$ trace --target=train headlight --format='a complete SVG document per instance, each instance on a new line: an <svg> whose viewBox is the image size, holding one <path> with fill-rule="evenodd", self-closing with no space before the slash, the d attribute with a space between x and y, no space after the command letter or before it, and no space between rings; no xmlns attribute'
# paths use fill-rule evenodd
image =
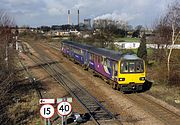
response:
<svg viewBox="0 0 180 125"><path fill-rule="evenodd" d="M119 78L119 81L125 81L125 78Z"/></svg>
<svg viewBox="0 0 180 125"><path fill-rule="evenodd" d="M145 79L145 77L140 77L139 80L144 81Z"/></svg>

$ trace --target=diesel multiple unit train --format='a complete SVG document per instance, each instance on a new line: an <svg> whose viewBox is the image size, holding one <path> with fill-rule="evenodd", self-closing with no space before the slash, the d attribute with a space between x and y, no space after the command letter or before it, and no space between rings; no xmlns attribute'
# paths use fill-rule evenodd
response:
<svg viewBox="0 0 180 125"><path fill-rule="evenodd" d="M120 52L109 50L102 48L98 48L88 45L81 44L73 41L65 40L66 41L62 41L61 48L62 53L67 57L68 57L74 60L73 61L77 62L85 68L88 69L90 68L100 75L103 79L107 80L107 82L111 84L114 89L117 89L123 91L140 91L143 89L143 85L145 81L146 77L145 68L145 62L140 58L133 54L123 54Z"/></svg>

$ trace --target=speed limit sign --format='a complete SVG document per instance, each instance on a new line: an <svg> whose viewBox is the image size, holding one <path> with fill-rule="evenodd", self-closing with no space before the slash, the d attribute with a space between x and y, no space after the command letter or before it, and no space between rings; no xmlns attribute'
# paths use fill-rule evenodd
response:
<svg viewBox="0 0 180 125"><path fill-rule="evenodd" d="M61 116L66 116L70 114L72 110L72 107L70 103L68 102L67 102L63 101L65 102L60 102L57 107L58 114Z"/></svg>
<svg viewBox="0 0 180 125"><path fill-rule="evenodd" d="M49 104L47 104L43 105L40 109L40 113L43 118L47 119L51 118L54 114L55 113L54 108L53 106Z"/></svg>

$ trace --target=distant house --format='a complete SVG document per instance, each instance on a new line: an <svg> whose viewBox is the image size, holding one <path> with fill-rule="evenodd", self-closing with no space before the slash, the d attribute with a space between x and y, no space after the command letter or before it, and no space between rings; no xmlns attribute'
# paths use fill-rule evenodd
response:
<svg viewBox="0 0 180 125"><path fill-rule="evenodd" d="M123 49L137 49L140 45L140 43L138 42L116 42L114 43L118 48ZM175 44L174 46L170 45L168 45L162 44L158 46L157 44L146 44L147 49L148 48L159 49L166 49L164 48L170 49L171 48L176 49L180 49L180 44Z"/></svg>
<svg viewBox="0 0 180 125"><path fill-rule="evenodd" d="M49 35L53 37L67 36L70 36L70 32L66 31L56 30L52 30L54 31L50 31Z"/></svg>
<svg viewBox="0 0 180 125"><path fill-rule="evenodd" d="M118 45L118 48L123 49L135 49L139 47L140 43L138 42L116 42L114 43L117 47Z"/></svg>
<svg viewBox="0 0 180 125"><path fill-rule="evenodd" d="M79 31L75 30L66 31L58 30L52 30L46 33L47 36L56 37L61 37L66 36L75 35L77 36L81 33Z"/></svg>

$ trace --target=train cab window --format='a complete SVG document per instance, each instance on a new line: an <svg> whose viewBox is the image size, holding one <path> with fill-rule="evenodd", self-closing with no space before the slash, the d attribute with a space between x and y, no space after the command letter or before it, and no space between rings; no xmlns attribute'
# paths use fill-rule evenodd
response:
<svg viewBox="0 0 180 125"><path fill-rule="evenodd" d="M140 60L136 61L138 60L134 61L130 60L132 61L122 61L121 64L121 73L140 73L144 72L144 66L143 61Z"/></svg>
<svg viewBox="0 0 180 125"><path fill-rule="evenodd" d="M143 63L139 61L137 61L136 64L136 72L143 72L144 68L143 67Z"/></svg>
<svg viewBox="0 0 180 125"><path fill-rule="evenodd" d="M129 72L135 72L135 62L129 62Z"/></svg>
<svg viewBox="0 0 180 125"><path fill-rule="evenodd" d="M128 71L128 62L122 62L121 65L121 72L123 73L127 73Z"/></svg>

